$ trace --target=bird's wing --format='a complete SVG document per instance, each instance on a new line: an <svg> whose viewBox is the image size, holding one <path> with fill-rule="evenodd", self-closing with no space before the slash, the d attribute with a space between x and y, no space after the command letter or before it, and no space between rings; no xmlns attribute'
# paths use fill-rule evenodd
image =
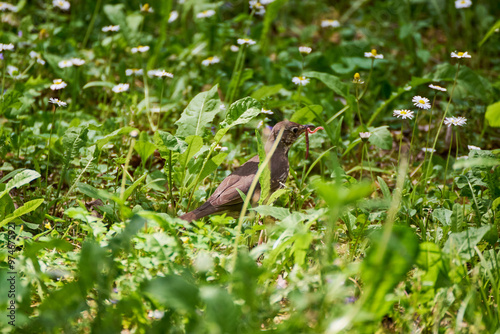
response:
<svg viewBox="0 0 500 334"><path fill-rule="evenodd" d="M259 164L259 157L255 156L249 160L240 167L235 170L232 174L225 178L208 200L213 206L218 207L238 204L243 202L243 201L239 193L236 189L238 189L245 194L247 193L254 178L257 172Z"/></svg>

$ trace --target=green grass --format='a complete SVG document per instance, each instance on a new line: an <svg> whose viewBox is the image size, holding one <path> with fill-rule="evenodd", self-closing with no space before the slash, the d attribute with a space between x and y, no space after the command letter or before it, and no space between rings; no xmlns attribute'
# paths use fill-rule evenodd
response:
<svg viewBox="0 0 500 334"><path fill-rule="evenodd" d="M278 0L265 5L265 16L255 15L247 1L152 1L153 12L141 12L139 1L112 3L99 1L72 1L68 12L52 6L51 2L19 2L17 12L1 11L2 93L0 102L0 330L4 333L252 333L261 331L283 333L500 333L500 252L499 235L500 173L499 35L497 31L500 8L496 0L474 1L470 8L456 9L454 1L360 1ZM239 219L215 215L189 224L176 217L202 204L228 174L262 149L262 141L272 125L284 119L325 128L310 136L310 155L305 159L305 138L298 139L289 154L290 174L286 185ZM427 97L432 108L420 109L411 102L414 96ZM466 117L464 126L447 126L447 117ZM404 119L393 116L395 110L411 110L414 117ZM85 64L60 67L61 60L84 59ZM10 301L15 301L15 328L8 317ZM338 19L339 27L320 27L324 19ZM9 294L11 272L16 272L15 297ZM295 86L292 77L308 77L308 85ZM56 78L68 84L58 91L50 88ZM147 72L160 69L174 75L157 77ZM250 38L255 45L237 45L238 38ZM468 52L472 58L451 58L454 52ZM205 66L202 61L216 55L221 61ZM215 15L198 19L197 14L214 9ZM365 58L373 48L383 59ZM311 46L311 54L299 53L298 46ZM66 102L66 107L49 103L49 97ZM119 25L119 32L101 30L108 25ZM118 94L112 89L121 83L129 86ZM146 52L131 52L137 46L149 46ZM429 84L443 86L446 92L430 89ZM361 132L370 132L369 139L360 139ZM168 22L173 9L179 17ZM260 178L265 189L267 172Z"/></svg>

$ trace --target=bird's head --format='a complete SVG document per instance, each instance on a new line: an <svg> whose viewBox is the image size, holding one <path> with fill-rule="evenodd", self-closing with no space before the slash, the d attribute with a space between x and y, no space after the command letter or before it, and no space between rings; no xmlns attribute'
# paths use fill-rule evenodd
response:
<svg viewBox="0 0 500 334"><path fill-rule="evenodd" d="M266 146L266 151L270 150L273 144L279 135L281 130L284 129L281 138L280 143L277 147L281 146L287 151L296 140L311 127L315 127L311 125L303 125L289 121L284 120L278 123L273 127L269 136Z"/></svg>

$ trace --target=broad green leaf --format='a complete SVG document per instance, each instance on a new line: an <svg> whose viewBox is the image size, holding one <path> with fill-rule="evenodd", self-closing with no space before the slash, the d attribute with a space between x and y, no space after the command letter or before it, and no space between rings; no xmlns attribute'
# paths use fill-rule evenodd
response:
<svg viewBox="0 0 500 334"><path fill-rule="evenodd" d="M289 209L285 208L269 206L270 205L260 205L260 206L250 209L257 212L261 215L264 216L271 216L279 220L283 220L284 219L290 215L290 213Z"/></svg>
<svg viewBox="0 0 500 334"><path fill-rule="evenodd" d="M76 185L78 190L85 195L92 198L101 200L104 202L112 198L113 195L108 192L107 191L102 189L98 189L88 184L77 182Z"/></svg>
<svg viewBox="0 0 500 334"><path fill-rule="evenodd" d="M151 299L167 308L171 308L180 311L194 313L199 303L199 291L197 287L184 279L183 277L176 275L168 275L164 277L158 277L146 282L141 290Z"/></svg>
<svg viewBox="0 0 500 334"><path fill-rule="evenodd" d="M176 134L176 136L185 137L192 135L200 136L208 123L210 123L218 112L220 112L220 108L221 102L218 95L218 84L208 91L203 92L194 97L183 112L180 119L175 123L178 127Z"/></svg>
<svg viewBox="0 0 500 334"><path fill-rule="evenodd" d="M308 124L316 118L316 115L320 115L323 110L323 107L319 105L309 105L296 111L292 116L290 120L290 121L301 124Z"/></svg>
<svg viewBox="0 0 500 334"><path fill-rule="evenodd" d="M17 209L0 222L0 228L2 227L11 221L24 215L38 208L44 201L44 199L37 199L27 202L22 206Z"/></svg>
<svg viewBox="0 0 500 334"><path fill-rule="evenodd" d="M380 186L380 188L385 199L389 200L392 199L391 193L389 188L384 180L379 176L377 176L377 179Z"/></svg>
<svg viewBox="0 0 500 334"><path fill-rule="evenodd" d="M315 78L321 81L329 88L339 95L345 98L349 95L348 86L341 81L338 77L327 73L323 73L314 71L311 71L304 73L304 76L311 78Z"/></svg>
<svg viewBox="0 0 500 334"><path fill-rule="evenodd" d="M230 106L225 119L221 124L221 129L218 130L213 141L217 144L227 132L228 130L237 125L245 124L255 117L260 114L261 110L261 104L256 100L250 97L246 97L235 102Z"/></svg>
<svg viewBox="0 0 500 334"><path fill-rule="evenodd" d="M268 86L264 86L260 88L251 94L251 97L257 100L261 100L267 97L277 94L283 87L283 85L279 84L278 85Z"/></svg>
<svg viewBox="0 0 500 334"><path fill-rule="evenodd" d="M34 180L40 177L41 175L37 172L33 170L23 170L12 177L12 179L8 181L6 185L4 190L0 193L0 198L1 198L11 190L15 188L19 188L24 185L29 183Z"/></svg>
<svg viewBox="0 0 500 334"><path fill-rule="evenodd" d="M432 214L433 219L437 220L439 222L445 226L450 226L451 224L452 211L447 209L442 208L438 208L433 211Z"/></svg>
<svg viewBox="0 0 500 334"><path fill-rule="evenodd" d="M361 265L361 276L365 285L364 290L366 301L362 307L376 318L381 318L396 301L388 296L393 293L393 289L402 281L417 259L419 248L418 240L415 234L411 229L400 226L395 226L392 231L389 239L386 244L382 244L384 240L382 230L372 234L371 239L373 244L369 249Z"/></svg>
<svg viewBox="0 0 500 334"><path fill-rule="evenodd" d="M488 126L489 125L493 127L500 127L500 101L495 103L488 106L486 112L485 117L488 122Z"/></svg>
<svg viewBox="0 0 500 334"><path fill-rule="evenodd" d="M204 310L204 317L209 325L209 327L213 333L235 333L239 332L240 321L241 313L240 308L236 306L230 294L224 288L215 286L202 286L200 289L200 296L206 306Z"/></svg>
<svg viewBox="0 0 500 334"><path fill-rule="evenodd" d="M228 154L226 153L219 153L213 157L206 163L204 168L201 172L198 180L202 180L206 177L214 172L217 168L224 160ZM193 182L186 188L190 189L194 186L194 182L197 180L193 180Z"/></svg>
<svg viewBox="0 0 500 334"><path fill-rule="evenodd" d="M142 181L146 178L147 174L148 173L145 173L130 186L125 190L123 198L126 200L130 197L133 192Z"/></svg>
<svg viewBox="0 0 500 334"><path fill-rule="evenodd" d="M157 147L153 144L149 142L149 137L146 132L141 132L140 136L138 141L135 142L134 148L141 158L141 159L144 163L154 152L156 148Z"/></svg>
<svg viewBox="0 0 500 334"><path fill-rule="evenodd" d="M468 228L467 230L460 232L451 233L443 248L443 252L449 254L457 254L462 258L466 260L470 260L476 254L474 248L492 229L492 226L484 226L477 228Z"/></svg>
<svg viewBox="0 0 500 334"><path fill-rule="evenodd" d="M382 149L387 150L391 149L393 140L390 132L387 128L389 127L387 126L380 126L382 127L374 128L368 128L371 133L369 140L370 143Z"/></svg>
<svg viewBox="0 0 500 334"><path fill-rule="evenodd" d="M188 145L186 150L181 154L179 156L179 161L182 167L182 168L186 168L187 164L195 154L199 152L203 145L203 139L199 136L194 135L186 138L185 142Z"/></svg>
<svg viewBox="0 0 500 334"><path fill-rule="evenodd" d="M154 142L162 157L165 158L168 156L170 150L174 152L183 153L187 149L188 145L185 141L169 133L164 131L158 130L154 136Z"/></svg>
<svg viewBox="0 0 500 334"><path fill-rule="evenodd" d="M96 141L96 144L99 150L101 150L103 146L116 137L122 135L127 134L127 135L132 131L137 129L133 127L126 127L116 130L111 133Z"/></svg>

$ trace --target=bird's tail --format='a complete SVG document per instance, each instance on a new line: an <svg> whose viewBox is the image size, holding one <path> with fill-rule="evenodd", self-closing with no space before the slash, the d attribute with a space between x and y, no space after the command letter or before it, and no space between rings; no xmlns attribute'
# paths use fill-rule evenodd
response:
<svg viewBox="0 0 500 334"><path fill-rule="evenodd" d="M196 209L185 214L179 217L180 218L188 222L192 222L193 221L214 213L218 211L217 210L210 202L207 202L202 205Z"/></svg>

